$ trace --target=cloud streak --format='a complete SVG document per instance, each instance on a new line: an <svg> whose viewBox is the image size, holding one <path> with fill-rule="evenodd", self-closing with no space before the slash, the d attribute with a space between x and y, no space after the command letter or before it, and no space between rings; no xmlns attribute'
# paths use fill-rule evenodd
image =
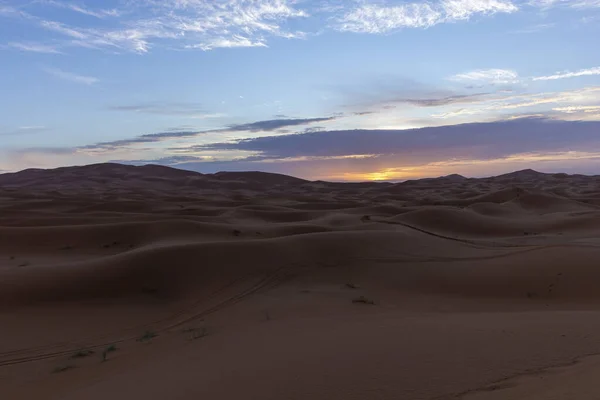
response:
<svg viewBox="0 0 600 400"><path fill-rule="evenodd" d="M193 103L171 102L154 102L150 103L130 104L109 106L108 110L114 111L140 113L158 115L167 115L201 119L222 117L224 114L216 113L207 113L201 105Z"/></svg>
<svg viewBox="0 0 600 400"><path fill-rule="evenodd" d="M58 47L51 45L39 43L23 42L11 42L6 45L10 48L22 51L29 52L51 54L64 54L58 50Z"/></svg>
<svg viewBox="0 0 600 400"><path fill-rule="evenodd" d="M95 10L87 8L77 4L59 1L49 0L38 1L42 4L51 6L70 10L84 15L91 16L102 19L108 17L118 17L121 13L116 9L103 9Z"/></svg>
<svg viewBox="0 0 600 400"><path fill-rule="evenodd" d="M99 79L95 77L80 75L70 72L64 71L60 69L56 68L44 68L43 70L47 73L59 79L79 84L88 85L88 86L93 85L99 82Z"/></svg>
<svg viewBox="0 0 600 400"><path fill-rule="evenodd" d="M132 138L98 143L80 147L80 149L89 150L99 150L104 151L127 147L133 145L144 143L151 143L180 138L186 138L213 133L242 132L272 132L287 127L300 126L320 122L325 122L334 120L339 117L323 117L321 118L289 119L278 119L252 122L250 123L230 125L224 128L200 131L190 130L178 131L170 130L163 132L142 135Z"/></svg>
<svg viewBox="0 0 600 400"><path fill-rule="evenodd" d="M535 77L532 79L535 81L546 81L564 79L580 77L587 76L595 76L600 75L600 67L594 67L596 68L583 69L578 71L572 72L566 71L568 72L563 72L552 75Z"/></svg>
<svg viewBox="0 0 600 400"><path fill-rule="evenodd" d="M480 70L476 70L465 73L455 75L449 78L450 80L459 82L472 83L502 84L518 83L520 79L518 73L512 70L498 69L484 69Z"/></svg>
<svg viewBox="0 0 600 400"><path fill-rule="evenodd" d="M581 9L600 8L600 0L530 0L528 3L529 5L543 8L562 7L566 7L576 9Z"/></svg>
<svg viewBox="0 0 600 400"><path fill-rule="evenodd" d="M45 126L21 126L13 130L2 132L0 132L0 136L17 136L31 134L35 134L47 131L49 130L49 128Z"/></svg>

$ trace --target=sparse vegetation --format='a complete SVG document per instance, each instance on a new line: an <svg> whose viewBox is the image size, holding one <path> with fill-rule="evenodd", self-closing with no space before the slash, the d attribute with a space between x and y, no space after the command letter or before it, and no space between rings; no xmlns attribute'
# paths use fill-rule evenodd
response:
<svg viewBox="0 0 600 400"><path fill-rule="evenodd" d="M265 319L266 321L270 321L271 320L271 316L269 311L267 310L264 311Z"/></svg>
<svg viewBox="0 0 600 400"><path fill-rule="evenodd" d="M360 296L358 297L353 299L352 302L355 303L366 304L371 305L375 305L375 302L372 300L364 296Z"/></svg>
<svg viewBox="0 0 600 400"><path fill-rule="evenodd" d="M61 373L71 369L77 368L76 367L75 365L67 364L69 365L65 365L57 367L51 372L56 373Z"/></svg>
<svg viewBox="0 0 600 400"><path fill-rule="evenodd" d="M357 285L352 283L347 283L344 285L348 288L353 289L358 289L361 288Z"/></svg>
<svg viewBox="0 0 600 400"><path fill-rule="evenodd" d="M82 349L73 354L70 358L75 359L80 358L84 358L94 354L94 351L92 350L86 349Z"/></svg>
<svg viewBox="0 0 600 400"><path fill-rule="evenodd" d="M139 342L144 342L149 341L155 337L158 336L156 332L152 331L146 331L141 337L136 340Z"/></svg>
<svg viewBox="0 0 600 400"><path fill-rule="evenodd" d="M363 222L367 222L371 220L371 217L369 215L365 215L361 217L361 221Z"/></svg>
<svg viewBox="0 0 600 400"><path fill-rule="evenodd" d="M117 349L116 345L113 344L113 345L108 346L102 353L102 361L106 361L109 353L116 351Z"/></svg>
<svg viewBox="0 0 600 400"><path fill-rule="evenodd" d="M9 258L10 260L14 260L15 258L15 256L10 256Z"/></svg>
<svg viewBox="0 0 600 400"><path fill-rule="evenodd" d="M233 230L232 234L237 237L238 235L239 237L242 233L241 231L237 230Z"/></svg>
<svg viewBox="0 0 600 400"><path fill-rule="evenodd" d="M19 263L18 267L26 267L30 265L30 263L29 262L25 262L20 264Z"/></svg>
<svg viewBox="0 0 600 400"><path fill-rule="evenodd" d="M207 336L207 328L205 327L204 327L197 329L193 329L191 332L191 340L195 340Z"/></svg>

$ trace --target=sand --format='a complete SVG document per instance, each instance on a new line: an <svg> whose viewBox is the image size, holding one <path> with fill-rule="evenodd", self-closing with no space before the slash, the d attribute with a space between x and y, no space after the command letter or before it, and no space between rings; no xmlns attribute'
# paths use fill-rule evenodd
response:
<svg viewBox="0 0 600 400"><path fill-rule="evenodd" d="M341 183L311 182L281 175L253 172L206 175L156 166L139 167L104 164L51 170L30 170L0 176L0 398L5 399L350 399L600 399L596 377L600 371L600 177L521 171L493 178L469 179L457 175L399 183Z"/></svg>

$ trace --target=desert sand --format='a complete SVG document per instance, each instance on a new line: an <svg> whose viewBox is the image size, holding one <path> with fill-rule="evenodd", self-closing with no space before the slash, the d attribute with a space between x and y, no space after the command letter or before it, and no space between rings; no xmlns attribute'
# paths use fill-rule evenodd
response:
<svg viewBox="0 0 600 400"><path fill-rule="evenodd" d="M383 399L600 399L600 260L600 177L521 171L492 178L468 179L458 175L398 183L341 183L311 182L281 175L253 172L202 174L156 166L96 165L0 175L0 399L264 399Z"/></svg>

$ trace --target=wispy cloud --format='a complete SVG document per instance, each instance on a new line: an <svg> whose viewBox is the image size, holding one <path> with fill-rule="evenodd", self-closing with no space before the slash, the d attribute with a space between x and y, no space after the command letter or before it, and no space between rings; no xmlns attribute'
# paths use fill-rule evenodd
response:
<svg viewBox="0 0 600 400"><path fill-rule="evenodd" d="M600 75L600 67L594 67L573 72L569 71L561 72L551 75L546 76L520 77L518 73L514 70L496 69L475 70L451 76L449 80L458 82L482 84L506 84L517 83L527 81L548 81L588 76L595 76Z"/></svg>
<svg viewBox="0 0 600 400"><path fill-rule="evenodd" d="M569 114L578 113L578 112L591 113L596 113L596 112L600 113L600 105L593 105L589 106L573 106L561 107L553 108L553 111L562 112Z"/></svg>
<svg viewBox="0 0 600 400"><path fill-rule="evenodd" d="M533 80L536 81L544 81L564 79L571 78L586 76L591 76L600 75L600 67L594 67L596 68L583 69L578 71L572 72L567 71L565 72L560 72L553 75L545 76L534 77Z"/></svg>
<svg viewBox="0 0 600 400"><path fill-rule="evenodd" d="M444 112L432 115L431 117L445 119L459 117L478 115L505 115L505 113L513 113L522 111L532 113L540 113L543 115L551 115L550 110L539 107L549 106L555 108L569 107L573 111L571 114L579 113L577 116L584 120L582 113L583 109L576 108L597 104L600 100L600 87L587 87L582 89L554 92L529 93L513 94L509 93L505 94L496 94L492 96L481 98L479 102L473 103L470 107L444 111Z"/></svg>
<svg viewBox="0 0 600 400"><path fill-rule="evenodd" d="M543 8L560 7L567 7L575 9L600 8L600 0L531 0L527 3L530 5Z"/></svg>
<svg viewBox="0 0 600 400"><path fill-rule="evenodd" d="M481 69L455 75L449 78L451 80L460 82L473 83L502 84L518 83L520 79L518 73L512 70L498 69Z"/></svg>
<svg viewBox="0 0 600 400"><path fill-rule="evenodd" d="M22 51L38 53L53 54L62 54L62 52L58 50L58 47L51 45L43 44L39 43L23 42L9 42L7 47Z"/></svg>
<svg viewBox="0 0 600 400"><path fill-rule="evenodd" d="M388 33L403 28L427 28L442 23L454 22L467 20L477 15L490 15L498 13L510 13L518 11L518 7L509 0L443 0L436 3L424 2L407 3L395 6L383 6L376 4L363 4L351 10L338 19L337 30L361 33Z"/></svg>
<svg viewBox="0 0 600 400"><path fill-rule="evenodd" d="M43 132L50 130L48 127L39 125L35 126L20 126L15 129L4 132L0 131L0 136L16 136L30 134L35 134Z"/></svg>
<svg viewBox="0 0 600 400"><path fill-rule="evenodd" d="M296 7L295 0L225 0L217 2L210 2L194 0L129 0L121 2L123 9L92 9L74 3L50 0L27 3L27 12L10 6L0 6L0 15L24 19L64 37L67 45L97 49L129 51L146 54L154 45L160 44L183 48L208 50L226 47L265 47L269 38L276 37L292 39L306 37L304 32L286 29L287 20L307 17L309 13ZM113 17L110 22L84 26L69 25L58 18L52 21L38 16L39 7L44 5L55 7L102 19ZM179 46L173 46L169 42L178 42Z"/></svg>
<svg viewBox="0 0 600 400"><path fill-rule="evenodd" d="M100 9L96 10L88 8L78 4L61 1L49 0L38 0L38 3L55 7L66 9L82 14L98 18L113 17L117 17L122 14L116 9Z"/></svg>
<svg viewBox="0 0 600 400"><path fill-rule="evenodd" d="M155 102L151 103L130 104L109 106L108 109L113 111L130 112L160 115L170 115L177 116L200 119L215 118L224 116L224 114L218 113L208 113L201 105L193 103L173 102Z"/></svg>
<svg viewBox="0 0 600 400"><path fill-rule="evenodd" d="M201 49L206 51L215 49L216 48L229 48L252 47L268 47L264 39L253 40L247 37L239 35L235 35L229 38L225 37L220 37L208 39L201 43L195 44L186 45L185 48L190 49Z"/></svg>
<svg viewBox="0 0 600 400"><path fill-rule="evenodd" d="M169 156L153 159L131 160L110 160L109 162L138 165L144 165L151 164L171 166L175 166L182 163L196 162L207 161L211 159L207 157L187 156Z"/></svg>
<svg viewBox="0 0 600 400"><path fill-rule="evenodd" d="M538 24L530 26L524 28L511 31L508 33L515 34L529 34L538 33L552 28L556 26L556 24L554 23L546 23L544 24Z"/></svg>
<svg viewBox="0 0 600 400"><path fill-rule="evenodd" d="M95 77L79 75L77 74L61 70L57 68L44 68L43 70L47 73L57 78L68 81L80 84L89 85L93 85L99 82L99 79Z"/></svg>
<svg viewBox="0 0 600 400"><path fill-rule="evenodd" d="M383 34L395 32L403 28L427 28L439 24L467 21L477 17L516 13L521 10L536 8L566 7L581 10L600 6L600 0L429 0L417 0L397 2L374 0L320 2L292 0L228 0L212 1L190 0L121 0L116 2L117 8L88 7L77 1L43 0L24 2L17 0L5 0L6 5L0 5L0 16L23 19L58 36L52 40L61 40L61 48L75 46L108 51L146 53L155 47L208 50L222 48L267 47L274 38L303 39L327 30L360 33ZM86 24L87 18L77 24L67 15L73 12L96 19ZM57 9L53 20L43 17L44 8L53 7ZM519 31L529 33L548 28L550 24L542 24ZM308 28L299 30L295 25ZM301 25L302 20L311 21Z"/></svg>
<svg viewBox="0 0 600 400"><path fill-rule="evenodd" d="M314 123L332 121L339 117L324 117L320 118L292 119L279 119L260 121L251 123L232 125L224 130L239 131L257 132L264 131L273 131L287 127L305 125Z"/></svg>
<svg viewBox="0 0 600 400"><path fill-rule="evenodd" d="M286 127L309 125L313 123L332 121L339 117L322 117L320 118L310 118L280 119L260 121L242 124L236 124L217 129L205 130L187 130L179 131L169 130L162 132L141 135L136 137L106 142L102 142L81 147L81 149L88 150L98 150L100 151L113 150L143 143L153 143L173 139L194 137L211 133L244 132L273 132Z"/></svg>

